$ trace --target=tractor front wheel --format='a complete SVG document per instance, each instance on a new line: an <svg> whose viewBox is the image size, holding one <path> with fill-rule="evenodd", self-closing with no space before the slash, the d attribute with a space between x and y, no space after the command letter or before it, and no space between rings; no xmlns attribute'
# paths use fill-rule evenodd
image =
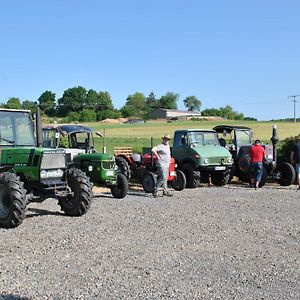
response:
<svg viewBox="0 0 300 300"><path fill-rule="evenodd" d="M128 191L128 181L124 174L118 174L117 177L117 184L111 187L111 192L114 197L119 199L123 198L127 195Z"/></svg>
<svg viewBox="0 0 300 300"><path fill-rule="evenodd" d="M182 171L178 170L177 169L176 174L174 180L172 182L172 186L175 190L180 191L184 189L186 185L186 179L185 175Z"/></svg>
<svg viewBox="0 0 300 300"><path fill-rule="evenodd" d="M68 184L72 192L73 193L65 197L59 197L58 203L63 211L64 211L66 215L71 216L82 216L87 212L90 207L92 199L93 194L92 193L92 185L89 179L85 173L78 169L73 168L68 170L66 175Z"/></svg>
<svg viewBox="0 0 300 300"><path fill-rule="evenodd" d="M16 227L22 223L25 217L26 207L27 202L26 197L26 191L23 186L23 182L20 181L19 177L12 173L1 173L0 176L0 227L11 228Z"/></svg>
<svg viewBox="0 0 300 300"><path fill-rule="evenodd" d="M212 183L217 186L222 186L226 185L229 181L230 177L230 172L217 172L212 174Z"/></svg>
<svg viewBox="0 0 300 300"><path fill-rule="evenodd" d="M288 186L294 183L295 181L296 175L294 167L290 164L285 162L279 165L278 168L279 173L278 182L281 186Z"/></svg>

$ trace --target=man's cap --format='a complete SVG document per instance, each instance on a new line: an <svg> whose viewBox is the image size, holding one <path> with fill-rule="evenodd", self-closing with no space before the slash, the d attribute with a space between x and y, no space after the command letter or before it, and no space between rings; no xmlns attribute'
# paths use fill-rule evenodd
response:
<svg viewBox="0 0 300 300"><path fill-rule="evenodd" d="M162 137L162 139L169 140L171 139L170 135L166 134Z"/></svg>

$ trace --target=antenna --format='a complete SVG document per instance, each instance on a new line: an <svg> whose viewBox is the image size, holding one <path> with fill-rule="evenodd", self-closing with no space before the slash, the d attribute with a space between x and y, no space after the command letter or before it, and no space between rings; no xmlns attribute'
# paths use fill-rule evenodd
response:
<svg viewBox="0 0 300 300"><path fill-rule="evenodd" d="M296 102L296 97L299 97L300 95L291 95L293 96L288 96L288 98L292 98L292 100L294 103L294 121L296 124L296 104L297 100Z"/></svg>

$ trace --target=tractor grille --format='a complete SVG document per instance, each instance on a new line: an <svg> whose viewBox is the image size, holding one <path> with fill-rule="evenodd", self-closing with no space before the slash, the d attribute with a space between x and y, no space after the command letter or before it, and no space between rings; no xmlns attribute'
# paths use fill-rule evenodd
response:
<svg viewBox="0 0 300 300"><path fill-rule="evenodd" d="M45 152L43 155L41 163L41 169L54 169L65 168L66 164L65 159L65 153L61 152Z"/></svg>
<svg viewBox="0 0 300 300"><path fill-rule="evenodd" d="M102 168L108 170L114 169L115 165L115 162L113 161L102 161Z"/></svg>

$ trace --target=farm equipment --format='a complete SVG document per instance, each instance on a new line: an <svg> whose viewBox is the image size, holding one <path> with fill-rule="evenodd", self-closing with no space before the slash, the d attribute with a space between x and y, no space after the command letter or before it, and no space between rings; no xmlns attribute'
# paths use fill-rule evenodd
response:
<svg viewBox="0 0 300 300"><path fill-rule="evenodd" d="M207 182L211 178L212 183L218 186L222 186L228 183L232 165L232 157L229 151L220 145L217 137L217 133L213 130L199 129L184 129L175 131L173 141L172 154L179 168L186 176L187 187L191 188L195 188L202 182Z"/></svg>
<svg viewBox="0 0 300 300"><path fill-rule="evenodd" d="M123 198L127 195L128 189L128 182L125 176L120 172L119 172L113 155L106 153L97 153L94 146L94 135L101 136L101 133L95 131L91 128L87 126L74 124L65 125L45 126L43 129L43 145L53 148L64 148L68 156L69 162L86 173L94 184L98 186L104 186L110 188L112 195L116 198Z"/></svg>
<svg viewBox="0 0 300 300"><path fill-rule="evenodd" d="M141 155L133 152L131 147L115 147L114 152L116 159L117 164L123 174L130 180L142 183L144 191L147 193L153 192L157 181L156 168L156 163L157 157L151 153L151 148L144 148L145 154ZM186 179L184 174L181 170L176 170L176 166L174 158L171 158L169 169L168 181L175 190L180 191L184 189L186 185Z"/></svg>
<svg viewBox="0 0 300 300"><path fill-rule="evenodd" d="M251 128L243 126L219 125L213 128L218 134L220 139L222 139L223 145L229 150L232 155L234 163L231 172L231 178L236 175L240 181L249 182L250 176L250 148L253 143L252 136L253 138L253 132ZM286 162L278 164L277 161L277 150L276 145L278 141L277 132L277 128L274 124L271 140L273 145L263 145L266 152L266 156L263 162L263 171L260 186L262 186L266 183L268 179L276 180L281 186L288 186L294 183L295 179L295 171L292 165Z"/></svg>
<svg viewBox="0 0 300 300"><path fill-rule="evenodd" d="M36 123L36 134L37 138L35 141L33 123L30 115L30 111L24 110L18 110L0 109L0 226L8 228L15 227L21 224L25 217L27 204L30 202L41 202L48 198L56 198L62 210L69 216L80 216L86 213L90 207L92 199L92 185L85 173L73 166L68 166L66 162L66 155L64 151L60 149L46 149L41 147L42 143L41 138L41 120L38 108L37 110Z"/></svg>

